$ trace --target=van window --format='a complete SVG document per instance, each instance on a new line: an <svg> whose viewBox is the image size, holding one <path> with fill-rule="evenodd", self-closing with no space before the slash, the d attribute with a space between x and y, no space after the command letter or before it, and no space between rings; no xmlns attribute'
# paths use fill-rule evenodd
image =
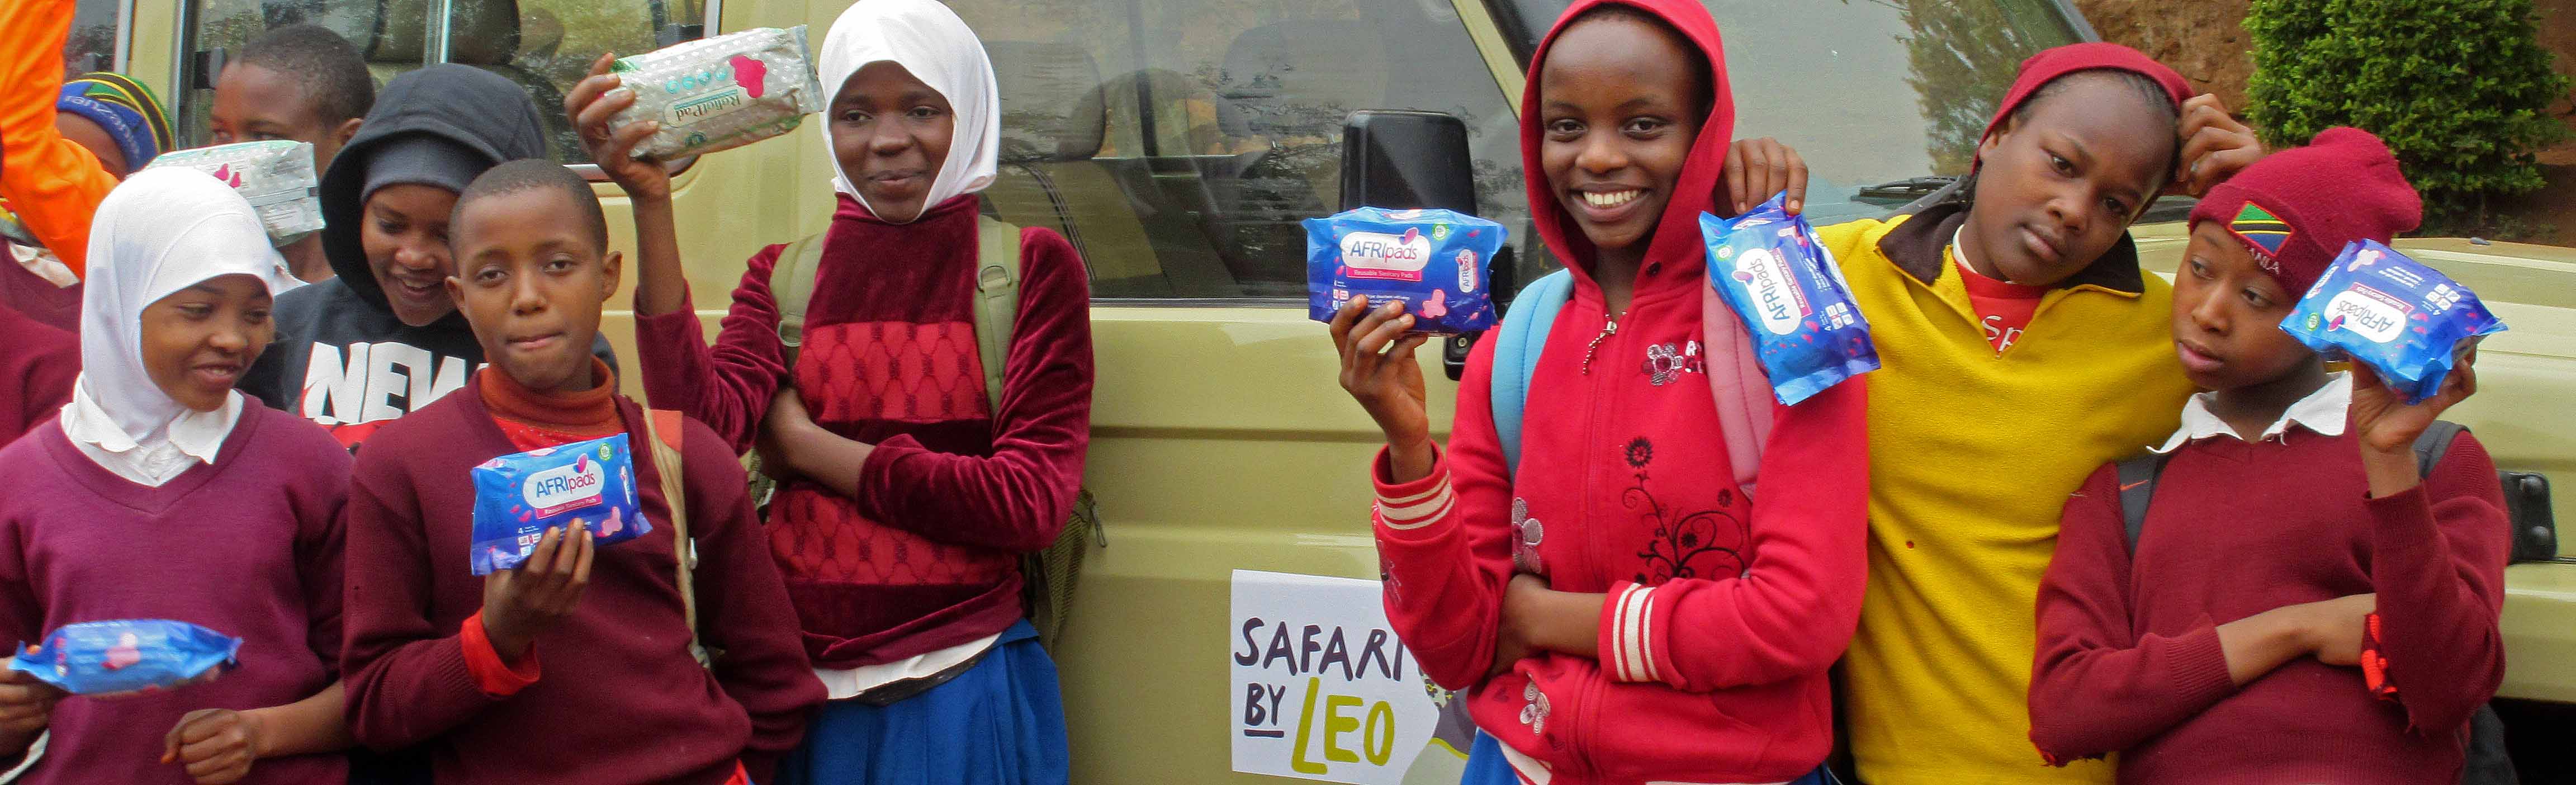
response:
<svg viewBox="0 0 2576 785"><path fill-rule="evenodd" d="M64 50L66 78L89 72L119 70L116 57L119 40L123 35L119 22L124 0L77 0L73 20Z"/></svg>
<svg viewBox="0 0 2576 785"><path fill-rule="evenodd" d="M1100 298L1305 298L1306 288L1302 219L1338 211L1341 125L1351 110L1416 109L1448 112L1468 121L1481 214L1509 226L1517 260L1534 268L1513 108L1447 0L954 0L953 6L986 43L998 73L1003 109L1002 172L986 196L1006 221L1058 229L1075 242L1092 270L1093 294Z"/></svg>
<svg viewBox="0 0 2576 785"><path fill-rule="evenodd" d="M524 87L550 131L550 153L565 164L589 162L562 111L562 93L585 75L590 62L603 52L637 53L656 49L666 29L693 39L705 13L703 0L261 0L186 0L187 51L223 49L234 54L271 27L310 22L338 32L361 51L378 86L400 73L438 62L462 63L490 70ZM189 144L205 144L212 89L189 89L178 102ZM182 84L211 84L215 74L197 74L191 57Z"/></svg>

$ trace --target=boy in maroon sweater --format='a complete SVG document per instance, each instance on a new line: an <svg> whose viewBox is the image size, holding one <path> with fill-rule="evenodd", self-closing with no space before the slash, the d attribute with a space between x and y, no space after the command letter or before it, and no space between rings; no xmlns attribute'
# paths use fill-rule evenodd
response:
<svg viewBox="0 0 2576 785"><path fill-rule="evenodd" d="M2118 753L2120 783L2432 783L2458 780L2468 719L2498 685L2504 664L2497 625L2510 537L2495 468L2475 437L2460 433L2436 466L2420 474L2411 445L2442 412L2474 392L2474 372L2464 358L2435 397L2409 407L2366 366L2330 375L2319 356L2277 327L2344 245L2360 238L2382 241L2417 225L2421 205L2380 140L2355 129L2337 127L2305 147L2274 154L2216 188L2193 210L2189 256L2175 280L2173 334L2182 363L2202 392L2185 405L2181 430L2157 450L2166 460L2136 542L2129 540L2115 467L2099 469L2065 507L2059 543L2037 599L2038 648L2029 698L2033 741L2051 762ZM2386 665L2368 674L2354 665L2367 658Z"/></svg>
<svg viewBox="0 0 2576 785"><path fill-rule="evenodd" d="M470 384L476 394L449 395L378 431L356 466L349 508L346 668L352 729L361 742L382 751L426 744L439 783L728 783L765 779L771 764L800 740L808 711L824 697L797 640L795 618L745 497L743 473L726 441L695 420L659 419L665 438L679 427L683 467L655 467L641 407L614 393L615 379L590 351L604 300L618 289L620 255L607 251L605 221L586 183L555 163L527 159L492 168L459 196L452 223L457 273L446 282L491 363ZM581 528L549 532L522 566L479 579L467 567L474 492L468 471L488 458L621 432L631 434L639 499L652 532L612 547L594 546ZM699 637L720 656L703 668L690 653L671 517L659 474L681 470L697 566L693 575Z"/></svg>

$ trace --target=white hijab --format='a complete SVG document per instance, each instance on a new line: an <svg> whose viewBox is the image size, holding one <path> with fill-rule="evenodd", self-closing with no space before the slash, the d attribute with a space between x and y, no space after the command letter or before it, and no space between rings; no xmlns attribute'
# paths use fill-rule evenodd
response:
<svg viewBox="0 0 2576 785"><path fill-rule="evenodd" d="M862 67L878 61L892 61L946 98L954 110L953 139L928 192L924 213L961 194L979 192L994 183L998 162L1000 111L995 72L979 39L960 17L938 0L859 0L838 17L824 39L818 68L821 84L835 96ZM874 213L835 157L831 157L835 190L853 196Z"/></svg>
<svg viewBox="0 0 2576 785"><path fill-rule="evenodd" d="M186 455L208 463L240 412L240 392L216 412L195 412L169 396L150 379L141 355L141 313L148 306L176 292L221 275L242 274L259 278L273 295L289 287L284 265L252 207L231 188L209 175L188 167L147 168L123 180L99 205L93 218L88 248L89 265L81 317L81 369L73 402L66 407L62 425L75 444L115 454L138 454L167 449L173 440Z"/></svg>

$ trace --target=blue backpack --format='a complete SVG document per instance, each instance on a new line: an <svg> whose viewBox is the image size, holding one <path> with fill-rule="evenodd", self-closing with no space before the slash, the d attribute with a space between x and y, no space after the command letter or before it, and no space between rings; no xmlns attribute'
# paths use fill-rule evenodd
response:
<svg viewBox="0 0 2576 785"><path fill-rule="evenodd" d="M1534 280L1516 295L1491 337L1497 341L1493 355L1493 373L1490 385L1492 417L1509 471L1516 474L1521 455L1521 429L1528 389L1554 321L1572 295L1573 281L1570 270L1560 269Z"/></svg>

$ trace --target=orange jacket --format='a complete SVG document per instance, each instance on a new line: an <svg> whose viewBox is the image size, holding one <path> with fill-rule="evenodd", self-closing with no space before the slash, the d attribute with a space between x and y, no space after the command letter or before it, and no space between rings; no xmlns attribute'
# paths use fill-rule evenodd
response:
<svg viewBox="0 0 2576 785"><path fill-rule="evenodd" d="M0 48L0 155L7 163L0 170L0 194L29 230L76 275L84 275L89 225L97 205L118 182L90 151L62 136L55 127L56 106L64 80L65 61L62 54L75 9L75 0L12 0L0 4L0 40L22 41L29 45Z"/></svg>

